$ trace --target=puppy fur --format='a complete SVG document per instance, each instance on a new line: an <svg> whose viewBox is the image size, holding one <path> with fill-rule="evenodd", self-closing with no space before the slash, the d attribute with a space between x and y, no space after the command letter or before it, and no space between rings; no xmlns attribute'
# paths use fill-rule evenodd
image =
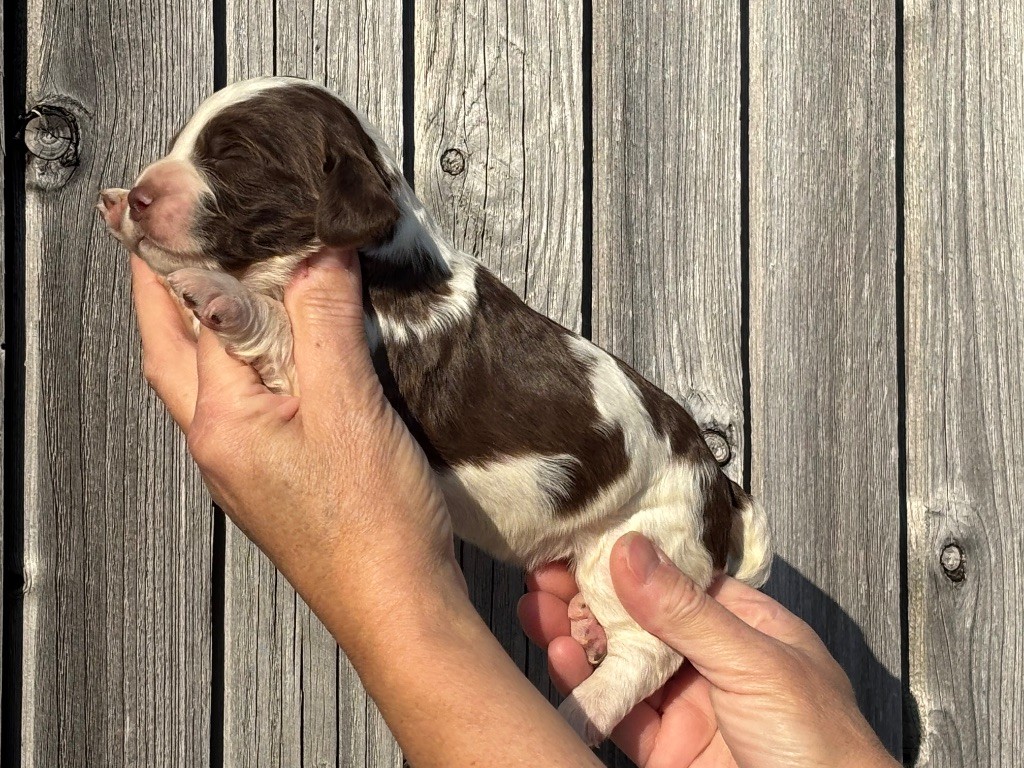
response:
<svg viewBox="0 0 1024 768"><path fill-rule="evenodd" d="M323 245L358 246L365 285L366 326L374 361L388 398L426 452L446 499L457 534L498 558L529 568L562 558L571 562L584 602L605 631L608 653L593 674L562 703L561 712L588 744L598 743L636 704L664 684L683 662L679 655L635 624L619 603L610 580L609 556L613 543L626 531L639 531L651 539L702 588L722 569L757 587L767 579L772 555L767 520L761 508L720 470L687 411L617 358L530 309L476 260L454 248L404 180L399 165L373 128L339 97L316 85L288 78L265 78L233 84L209 98L175 137L166 156L145 169L131 190L105 189L97 206L112 234L156 269L202 323L215 330L231 354L254 365L270 388L295 392L290 329L280 298L297 263Z"/></svg>

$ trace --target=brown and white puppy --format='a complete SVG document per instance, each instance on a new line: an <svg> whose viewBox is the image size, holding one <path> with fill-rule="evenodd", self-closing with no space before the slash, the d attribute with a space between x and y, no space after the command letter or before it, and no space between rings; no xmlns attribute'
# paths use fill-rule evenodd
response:
<svg viewBox="0 0 1024 768"><path fill-rule="evenodd" d="M280 297L297 263L323 244L359 247L365 285L367 333L386 394L426 452L444 494L458 535L497 557L528 568L562 558L572 563L582 595L574 602L575 632L599 667L563 704L560 710L588 743L598 743L640 701L664 684L682 663L679 655L635 624L619 603L609 577L609 554L613 543L628 530L645 534L702 587L722 569L757 587L767 578L772 553L763 510L721 472L689 413L618 359L532 310L469 255L458 252L420 203L378 135L340 98L317 86L294 79L266 78L229 85L206 101L173 141L168 155L145 169L131 190L104 190L98 207L112 233L159 272L200 322L215 330L231 354L254 365L272 389L294 391L290 328Z"/></svg>

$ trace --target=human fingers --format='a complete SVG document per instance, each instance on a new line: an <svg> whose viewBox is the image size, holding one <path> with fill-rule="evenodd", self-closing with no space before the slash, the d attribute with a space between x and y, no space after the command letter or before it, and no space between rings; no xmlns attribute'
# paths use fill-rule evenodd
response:
<svg viewBox="0 0 1024 768"><path fill-rule="evenodd" d="M563 695L567 695L576 687L591 675L594 669L588 661L583 647L569 636L555 638L547 647L549 677L559 692Z"/></svg>
<svg viewBox="0 0 1024 768"><path fill-rule="evenodd" d="M709 684L688 664L661 690L662 705L658 706L651 703L651 697L635 707L612 732L612 740L634 763L651 768L663 768L667 766L689 766L704 752L717 730L717 723L709 698Z"/></svg>
<svg viewBox="0 0 1024 768"><path fill-rule="evenodd" d="M732 683L757 680L771 667L771 657L779 655L779 649L771 639L753 629L708 595L686 576L642 535L630 532L616 542L611 555L612 582L623 605L640 625L686 657L714 685L727 688Z"/></svg>
<svg viewBox="0 0 1024 768"><path fill-rule="evenodd" d="M225 421L251 424L254 417L271 416L287 422L298 409L298 398L276 394L267 389L256 371L250 366L229 355L213 332L203 326L200 331L197 349L198 387L194 418L189 433L189 446L198 462L200 452L206 457L207 437L219 442ZM213 452L219 454L219 448Z"/></svg>
<svg viewBox="0 0 1024 768"><path fill-rule="evenodd" d="M203 400L247 397L267 391L255 368L229 355L214 332L205 327L201 327L197 347L198 398Z"/></svg>
<svg viewBox="0 0 1024 768"><path fill-rule="evenodd" d="M663 714L648 701L641 702L614 728L611 738L618 747L638 765L648 765L657 745L659 765L689 765L713 737L716 726L707 697L707 683L693 672L690 677L665 697L666 701L671 697L671 706L666 710L668 722L663 719ZM558 637L550 643L547 650L549 676L558 691L565 696L591 675L593 670L582 647L569 637ZM669 722L672 728L663 730Z"/></svg>
<svg viewBox="0 0 1024 768"><path fill-rule="evenodd" d="M291 324L294 341L293 353L303 401L309 403L311 410L346 408L353 397L365 395L368 387L379 387L367 343L365 332L362 287L358 258L355 250L326 248L309 259L298 271L285 291L285 304Z"/></svg>
<svg viewBox="0 0 1024 768"><path fill-rule="evenodd" d="M183 431L187 431L193 418L198 388L196 360L196 343L190 330L184 325L182 313L174 299L157 276L140 257L132 255L130 259L133 301L142 343L144 375L152 388L165 404L172 417Z"/></svg>
<svg viewBox="0 0 1024 768"><path fill-rule="evenodd" d="M566 602L549 592L538 591L529 593L520 598L517 607L517 614L524 631L532 642L545 649L556 638L570 635L570 622L568 616L568 606Z"/></svg>
<svg viewBox="0 0 1024 768"><path fill-rule="evenodd" d="M568 604L579 591L578 587L566 564L562 562L553 562L542 566L526 574L527 589L532 592L537 591L547 592L554 595Z"/></svg>

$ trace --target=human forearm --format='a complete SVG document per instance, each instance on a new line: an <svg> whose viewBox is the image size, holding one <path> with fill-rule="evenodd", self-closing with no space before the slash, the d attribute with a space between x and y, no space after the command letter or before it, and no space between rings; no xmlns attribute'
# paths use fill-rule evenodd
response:
<svg viewBox="0 0 1024 768"><path fill-rule="evenodd" d="M444 592L426 596L422 592L368 608L358 626L331 626L411 763L416 766L509 765L583 766L600 764L550 705L522 675L480 619L465 596L462 585L453 580Z"/></svg>
<svg viewBox="0 0 1024 768"><path fill-rule="evenodd" d="M837 764L840 768L900 768L901 764L886 751L875 735L865 723L865 732L862 737L854 742L844 756L840 758Z"/></svg>

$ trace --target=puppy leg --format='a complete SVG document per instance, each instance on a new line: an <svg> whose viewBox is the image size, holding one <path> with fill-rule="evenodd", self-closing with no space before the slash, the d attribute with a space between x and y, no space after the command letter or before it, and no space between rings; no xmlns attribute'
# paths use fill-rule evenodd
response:
<svg viewBox="0 0 1024 768"><path fill-rule="evenodd" d="M255 368L268 388L276 392L295 393L291 327L283 304L250 290L235 278L225 273L199 269L181 269L167 276L167 282L172 291L195 316L201 324L214 331L229 354Z"/></svg>
<svg viewBox="0 0 1024 768"><path fill-rule="evenodd" d="M616 725L641 701L664 685L682 664L682 657L668 646L636 625L630 627L624 623L613 629L605 627L608 646L607 655L590 677L577 686L558 708L562 715L587 745L596 746L609 736Z"/></svg>
<svg viewBox="0 0 1024 768"><path fill-rule="evenodd" d="M667 645L641 628L624 609L615 592L609 566L611 549L620 536L630 530L639 531L656 542L676 564L703 588L710 583L713 570L711 559L696 530L684 524L688 517L677 508L641 510L622 525L603 535L584 551L577 552L575 573L583 601L592 614L590 620L599 622L606 637L606 656L590 677L578 686L560 706L560 712L588 745L595 745L608 737L613 729L637 704L663 686L682 664L683 658Z"/></svg>

